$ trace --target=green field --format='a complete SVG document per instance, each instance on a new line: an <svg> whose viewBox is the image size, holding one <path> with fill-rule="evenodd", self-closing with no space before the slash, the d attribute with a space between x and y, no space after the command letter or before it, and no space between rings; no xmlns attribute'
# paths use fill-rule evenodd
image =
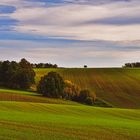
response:
<svg viewBox="0 0 140 140"><path fill-rule="evenodd" d="M4 89L0 89L0 140L139 140L140 138L140 82L140 69L35 69L36 73L36 82L38 82L41 76L48 73L50 71L56 71L60 73L65 79L71 80L76 83L80 86L84 88L88 88L92 91L96 92L97 96L101 99L113 105L115 108L111 108L96 107L83 105L75 102L58 99L44 98L39 93L16 90ZM126 109L126 108L132 108L130 107L138 109ZM122 107L120 108L116 108L117 107Z"/></svg>
<svg viewBox="0 0 140 140"><path fill-rule="evenodd" d="M85 69L81 68L81 69L72 68L68 69L69 68L65 69L35 69L36 73L36 82L38 82L41 76L45 75L46 74L50 71L55 71L60 73L64 78L65 79L70 80L73 82L77 84L82 88L86 88L91 90L91 91L96 93L97 97L104 101L105 101L110 104L114 107L129 108L140 108L140 69L133 69L113 68L91 68Z"/></svg>
<svg viewBox="0 0 140 140"><path fill-rule="evenodd" d="M61 140L140 140L140 110L122 109L117 109L97 108L88 106L80 105L73 105L51 104L38 103L20 102L9 102L3 101L5 102L0 102L0 139L5 140L15 140L13 139L20 140Z"/></svg>

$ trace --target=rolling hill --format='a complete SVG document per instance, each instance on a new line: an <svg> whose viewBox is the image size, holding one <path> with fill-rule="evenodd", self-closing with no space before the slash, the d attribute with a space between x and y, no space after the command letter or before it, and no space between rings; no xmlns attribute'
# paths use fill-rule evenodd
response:
<svg viewBox="0 0 140 140"><path fill-rule="evenodd" d="M95 92L98 98L106 102L114 107L127 108L140 108L140 69L133 69L113 68L89 68L85 69L81 68L72 68L52 69L45 69L41 68L43 69L35 69L36 75L36 82L38 82L40 78L41 77L46 74L50 71L55 71L61 74L64 78L65 79L70 80L75 83L79 85L81 88L85 88L89 89L93 92Z"/></svg>
<svg viewBox="0 0 140 140"><path fill-rule="evenodd" d="M116 107L121 107L121 108L108 108L88 106L73 102L59 99L55 99L45 98L35 92L31 92L16 90L4 89L0 89L0 139L5 140L45 140L47 139L52 140L140 140L140 109L121 109L123 107L130 108L130 107L139 108L139 86L140 78L139 69L36 69L36 82L38 82L41 76L42 76L50 71L56 71L60 73L66 79L71 80L79 85L84 88L88 88L93 91L95 91L98 97L112 104ZM127 103L126 100L122 101L123 97L127 99ZM117 93L121 97L117 99ZM130 101L130 105L126 104Z"/></svg>
<svg viewBox="0 0 140 140"><path fill-rule="evenodd" d="M72 105L56 104L34 103L28 102L0 101L0 139L5 140L35 140L133 140L139 140L140 136L140 111L135 109L127 109L105 108L99 108L82 105Z"/></svg>

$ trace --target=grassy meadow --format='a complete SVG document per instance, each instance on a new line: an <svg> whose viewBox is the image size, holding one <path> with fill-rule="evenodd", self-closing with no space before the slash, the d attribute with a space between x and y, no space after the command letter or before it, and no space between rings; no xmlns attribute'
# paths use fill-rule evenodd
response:
<svg viewBox="0 0 140 140"><path fill-rule="evenodd" d="M48 104L40 103L18 102L8 102L0 102L0 139L12 140L16 139L31 140L133 140L139 140L140 136L140 111L133 109L127 109L105 108L99 108L81 105L76 105Z"/></svg>
<svg viewBox="0 0 140 140"><path fill-rule="evenodd" d="M97 94L97 97L111 104L115 108L110 108L96 107L84 105L75 102L58 99L44 98L39 94L34 92L20 91L21 90L0 89L0 140L139 140L140 138L140 94L140 69L35 69L36 73L36 84L42 76L46 74L50 71L56 71L60 73L64 78L70 80L74 82L83 88L88 88ZM128 109L130 108L136 108L134 109Z"/></svg>

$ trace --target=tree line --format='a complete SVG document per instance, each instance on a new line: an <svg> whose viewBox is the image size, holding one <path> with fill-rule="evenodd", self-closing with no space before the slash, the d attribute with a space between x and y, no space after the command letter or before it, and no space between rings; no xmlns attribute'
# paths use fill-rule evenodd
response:
<svg viewBox="0 0 140 140"><path fill-rule="evenodd" d="M37 86L37 93L38 93L45 97L54 98L59 98L67 100L70 100L86 104L91 105L93 105L96 98L95 94L90 92L88 89L80 89L80 87L72 82L68 80L64 80L62 76L58 73L54 72L49 72L48 74L43 76L40 80L38 85ZM0 61L0 86L3 87L14 89L17 89L28 90L31 88L32 84L35 84L35 72L34 72L32 64L29 62L24 58L19 61L21 62L11 61L11 62L7 60L8 61Z"/></svg>
<svg viewBox="0 0 140 140"><path fill-rule="evenodd" d="M18 63L15 61L11 61L11 62L7 60L7 61L0 62L0 86L9 88L18 89L29 89L31 85L35 83L34 76L35 78L35 73L33 69L32 68L31 64L25 59L24 58Z"/></svg>
<svg viewBox="0 0 140 140"><path fill-rule="evenodd" d="M34 68L58 68L57 64L45 63L34 63L36 64L32 63L31 66Z"/></svg>
<svg viewBox="0 0 140 140"><path fill-rule="evenodd" d="M140 62L135 62L133 63L124 63L126 64L122 67L127 68L140 68Z"/></svg>

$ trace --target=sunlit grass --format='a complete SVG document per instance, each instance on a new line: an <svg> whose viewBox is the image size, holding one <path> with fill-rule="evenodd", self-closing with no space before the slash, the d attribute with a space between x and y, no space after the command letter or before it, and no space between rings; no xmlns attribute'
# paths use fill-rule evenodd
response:
<svg viewBox="0 0 140 140"><path fill-rule="evenodd" d="M31 139L35 140L40 139L58 140L62 139L71 140L71 139L75 140L79 139L80 140L109 140L139 140L140 136L139 132L140 130L140 110L124 109L118 109L114 108L112 109L98 108L81 105L77 106L73 105L49 104L36 103L4 102L0 102L0 136L9 139Z"/></svg>

